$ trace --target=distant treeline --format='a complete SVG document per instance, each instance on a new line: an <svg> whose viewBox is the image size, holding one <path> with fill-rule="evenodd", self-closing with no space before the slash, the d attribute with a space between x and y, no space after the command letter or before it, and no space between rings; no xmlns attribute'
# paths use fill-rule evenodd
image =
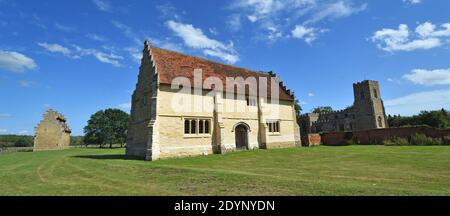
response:
<svg viewBox="0 0 450 216"><path fill-rule="evenodd" d="M0 148L11 147L32 147L34 142L34 136L24 135L0 135ZM84 137L82 136L71 136L71 141L70 145L84 145L83 141Z"/></svg>
<svg viewBox="0 0 450 216"><path fill-rule="evenodd" d="M21 135L0 135L0 148L3 147L31 147L33 146L34 138L33 136Z"/></svg>
<svg viewBox="0 0 450 216"><path fill-rule="evenodd" d="M449 111L445 109L434 111L423 111L416 115L407 117L398 115L391 116L390 114L388 117L388 122L390 127L404 127L413 126L426 125L432 127L444 129L446 128L450 128L450 115Z"/></svg>

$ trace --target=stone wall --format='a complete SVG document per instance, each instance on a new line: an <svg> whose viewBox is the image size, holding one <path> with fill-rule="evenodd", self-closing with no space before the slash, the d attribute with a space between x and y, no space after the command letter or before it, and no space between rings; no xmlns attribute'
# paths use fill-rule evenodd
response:
<svg viewBox="0 0 450 216"><path fill-rule="evenodd" d="M44 118L38 125L35 130L36 134L34 140L34 151L62 150L70 148L70 130L66 123L66 120L63 115L55 111L50 109L44 114Z"/></svg>
<svg viewBox="0 0 450 216"><path fill-rule="evenodd" d="M338 132L324 133L321 135L322 143L328 145L339 145L351 140L355 143L360 144L382 144L384 140L396 137L406 138L410 138L413 134L424 134L429 137L436 138L441 138L450 135L450 129L439 129L423 126L419 127L392 128L379 129L365 130L361 131L349 132Z"/></svg>
<svg viewBox="0 0 450 216"><path fill-rule="evenodd" d="M388 126L383 102L381 98L381 94L378 81L365 80L365 81L353 84L354 97L354 101L353 105L343 110L336 111L329 113L323 113L319 114L313 113L308 113L300 116L300 118L302 129L302 134L328 132L335 132L354 131L381 128L387 128Z"/></svg>

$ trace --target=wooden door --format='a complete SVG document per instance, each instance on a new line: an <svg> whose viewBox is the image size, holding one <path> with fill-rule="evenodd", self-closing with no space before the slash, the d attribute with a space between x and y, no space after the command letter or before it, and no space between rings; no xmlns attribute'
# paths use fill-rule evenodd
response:
<svg viewBox="0 0 450 216"><path fill-rule="evenodd" d="M244 125L240 125L236 127L235 132L236 149L240 150L243 149L248 149L248 133L247 129Z"/></svg>

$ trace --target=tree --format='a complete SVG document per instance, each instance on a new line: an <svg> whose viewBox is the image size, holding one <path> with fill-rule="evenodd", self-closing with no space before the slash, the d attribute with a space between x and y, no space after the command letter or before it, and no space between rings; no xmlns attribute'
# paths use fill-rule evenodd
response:
<svg viewBox="0 0 450 216"><path fill-rule="evenodd" d="M312 112L315 113L320 114L324 114L333 112L333 110L331 106L320 106L315 108L314 108Z"/></svg>
<svg viewBox="0 0 450 216"><path fill-rule="evenodd" d="M85 136L83 141L87 144L100 144L100 148L102 148L104 144L108 144L111 149L113 143L120 143L122 147L126 140L126 134L130 118L129 114L121 110L115 109L108 109L99 111L92 115L87 125L84 129Z"/></svg>
<svg viewBox="0 0 450 216"><path fill-rule="evenodd" d="M302 109L302 107L301 107L299 99L296 97L294 92L292 92L292 96L293 95L295 100L294 101L294 107L297 119L297 123L300 124L300 117Z"/></svg>
<svg viewBox="0 0 450 216"><path fill-rule="evenodd" d="M15 147L28 147L32 145L32 143L30 143L27 139L23 138L18 139L15 143Z"/></svg>
<svg viewBox="0 0 450 216"><path fill-rule="evenodd" d="M411 126L426 125L437 128L450 128L450 116L447 110L442 109L435 111L422 111L417 115L407 117L399 116L401 115L388 116L388 122L390 127L400 127Z"/></svg>

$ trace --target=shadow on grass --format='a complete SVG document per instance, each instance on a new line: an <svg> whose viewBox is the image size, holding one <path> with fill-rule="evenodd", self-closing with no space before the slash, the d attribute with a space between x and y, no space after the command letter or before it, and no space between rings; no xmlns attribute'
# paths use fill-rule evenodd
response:
<svg viewBox="0 0 450 216"><path fill-rule="evenodd" d="M144 160L143 158L134 156L129 156L120 154L117 154L113 155L84 155L72 156L76 158L88 159L105 160Z"/></svg>

